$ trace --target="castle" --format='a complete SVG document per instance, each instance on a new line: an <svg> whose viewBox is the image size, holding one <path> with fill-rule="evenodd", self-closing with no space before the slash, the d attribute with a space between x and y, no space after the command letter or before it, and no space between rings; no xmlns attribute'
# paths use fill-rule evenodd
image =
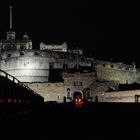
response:
<svg viewBox="0 0 140 140"><path fill-rule="evenodd" d="M95 101L97 96L99 101L134 102L135 100L134 96L140 94L139 90L126 92L106 92L111 88L117 90L119 84L131 84L135 82L140 84L140 71L138 67L137 69L135 63L128 65L118 62L100 61L90 57L85 56L81 49L69 49L67 43L65 42L61 44L46 44L42 42L40 44L40 48L35 50L30 39L27 34L23 34L23 39L21 40L16 39L16 33L12 29L12 17L10 13L10 31L7 32L7 39L0 39L0 69L6 72L15 77L22 82L28 86L36 92L43 96L45 101L52 101L63 102L65 96L67 102L73 100L76 96L80 96L84 99L90 101ZM9 8L12 14L12 7Z"/></svg>

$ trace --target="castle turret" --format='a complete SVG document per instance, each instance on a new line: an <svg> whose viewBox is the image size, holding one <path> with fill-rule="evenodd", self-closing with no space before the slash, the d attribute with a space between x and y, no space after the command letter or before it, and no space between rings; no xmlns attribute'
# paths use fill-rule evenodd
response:
<svg viewBox="0 0 140 140"><path fill-rule="evenodd" d="M15 40L15 32L13 31L8 31L7 34L7 40Z"/></svg>

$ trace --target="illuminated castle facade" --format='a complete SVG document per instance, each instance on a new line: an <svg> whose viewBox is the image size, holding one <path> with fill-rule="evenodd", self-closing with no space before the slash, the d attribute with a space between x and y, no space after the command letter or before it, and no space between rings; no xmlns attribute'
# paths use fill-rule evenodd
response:
<svg viewBox="0 0 140 140"><path fill-rule="evenodd" d="M109 96L104 93L111 87L117 91L118 84L131 84L135 82L140 83L140 70L136 68L135 64L128 65L121 63L114 63L112 62L95 60L94 58L90 58L85 56L82 50L76 49L68 49L67 43L59 44L46 44L41 41L39 49L33 49L32 42L26 33L24 34L22 40L16 40L16 33L12 29L12 16L10 16L10 30L7 34L7 39L0 39L0 68L18 79L23 82L27 85L32 89L44 97L45 101L54 101L63 102L65 96L67 101L70 101L74 99L76 95L80 94L79 95L86 100L95 101L95 97L98 96L101 101L109 101ZM122 99L121 96L127 96L127 93L118 94L120 98L110 101L128 101L133 102L134 91L132 97L128 99L129 98ZM117 97L116 92L114 95ZM111 96L114 97L112 93Z"/></svg>

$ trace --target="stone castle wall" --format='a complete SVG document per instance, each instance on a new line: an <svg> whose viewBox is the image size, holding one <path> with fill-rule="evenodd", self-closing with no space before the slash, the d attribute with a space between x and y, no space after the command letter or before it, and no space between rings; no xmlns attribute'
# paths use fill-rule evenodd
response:
<svg viewBox="0 0 140 140"><path fill-rule="evenodd" d="M23 83L28 86L36 92L40 94L40 95L44 97L44 101L51 101L64 102L64 97L67 97L67 90L66 92L64 83ZM134 103L135 101L135 95L140 95L140 90L136 90L122 91L106 92L104 91L107 87L100 85L101 88L105 88L100 90L102 91L97 91L91 90L90 93L90 97L92 97L92 101L94 102L96 101L95 99L97 95L98 97L98 102L130 102ZM140 98L139 101L140 103Z"/></svg>
<svg viewBox="0 0 140 140"><path fill-rule="evenodd" d="M78 89L82 91L86 88L90 88L91 95L94 101L96 95L99 96L99 101L121 102L121 101L126 102L133 102L135 94L140 94L136 91L126 91L116 92L110 93L106 92L109 86L100 85L98 89L96 80L100 81L115 81L122 84L126 83L130 84L134 82L140 83L140 70L136 68L134 64L128 65L120 63L116 63L104 61L97 61L96 65L92 67L95 68L95 73L92 73L80 75L77 72L77 76L73 77L72 75L65 78L64 83L49 83L48 79L50 66L50 62L52 64L54 69L64 69L64 64L67 64L67 68L74 68L77 62L76 55L68 53L60 52L55 52L39 50L20 50L16 51L7 51L1 52L0 69L1 69L12 75L21 81L26 83L30 88L34 90L38 93L45 98L45 101L54 101L63 102L64 96L67 96L67 90L69 87L73 94ZM82 57L78 59L81 66L92 66L94 60L90 60L87 58L82 59ZM74 82L79 82L77 81L82 81L82 85L74 85Z"/></svg>
<svg viewBox="0 0 140 140"><path fill-rule="evenodd" d="M70 73L72 74L67 73L69 74L64 74L65 80L64 82L58 83L49 83L51 82L45 83L23 83L25 84L31 88L33 90L38 93L42 96L43 96L45 101L52 101L63 102L64 96L67 97L67 90L69 87L70 91L70 96L72 100L75 92L79 91L83 92L83 90L87 88L96 80L95 73L85 73L80 76L82 74L78 73L74 74Z"/></svg>
<svg viewBox="0 0 140 140"><path fill-rule="evenodd" d="M46 102L47 101L52 101L63 102L63 99L65 95L66 97L66 93L64 91L64 83L23 83L26 85L42 96L44 97L44 101Z"/></svg>
<svg viewBox="0 0 140 140"><path fill-rule="evenodd" d="M134 103L135 101L135 95L140 95L140 90L131 90L127 91L121 91L109 92L105 92L99 93L99 92L93 95L92 98L93 96L93 101L95 101L95 96L98 96L98 102L130 102ZM140 103L140 100L139 101Z"/></svg>
<svg viewBox="0 0 140 140"><path fill-rule="evenodd" d="M136 82L140 84L140 69L137 69L136 78Z"/></svg>
<svg viewBox="0 0 140 140"><path fill-rule="evenodd" d="M65 87L65 91L66 93L68 88L69 89L71 94L71 97L73 97L74 92L78 91L82 91L83 93L83 90L90 87L90 84L91 86L94 82L95 84L96 78L95 74L94 72L88 73L82 73L79 72L75 73L64 73L63 76Z"/></svg>
<svg viewBox="0 0 140 140"><path fill-rule="evenodd" d="M25 54L20 54L20 52L8 52L10 51L6 52L2 55L2 59L0 64L0 68L18 79L22 82L26 81L31 82L35 82L37 81L44 82L48 81L49 69L49 59L46 57L39 57L35 55L33 57L31 52L29 52L27 56L26 52ZM18 56L19 55L21 56Z"/></svg>
<svg viewBox="0 0 140 140"><path fill-rule="evenodd" d="M97 74L97 80L102 81L118 81L120 83L132 83L137 81L137 75L138 77L136 69L134 65L128 65L120 63L105 62L101 61L100 62L98 61L95 67L95 70Z"/></svg>
<svg viewBox="0 0 140 140"><path fill-rule="evenodd" d="M22 82L48 82L49 72L50 67L54 69L63 69L65 68L64 65L67 65L67 68L71 68L70 69L75 67L77 62L75 58L76 58L76 55L67 53L46 51L36 50L25 50L17 51L19 50L15 51L7 51L1 52L0 69L1 69L12 75L18 79ZM91 61L84 59L85 60L80 60L79 63L82 66L91 66Z"/></svg>

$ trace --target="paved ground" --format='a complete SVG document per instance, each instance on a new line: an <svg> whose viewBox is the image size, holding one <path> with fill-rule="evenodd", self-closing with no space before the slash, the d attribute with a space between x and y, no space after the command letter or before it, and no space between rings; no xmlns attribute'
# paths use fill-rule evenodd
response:
<svg viewBox="0 0 140 140"><path fill-rule="evenodd" d="M1 116L0 123L0 130L1 136L14 138L18 137L25 138L29 137L32 138L40 138L53 139L57 136L57 139L65 139L69 138L74 139L82 139L82 138L86 140L96 138L112 138L124 136L126 137L139 135L140 131L140 104L126 104L115 103L117 104L111 103L92 103L86 104L81 108L77 108L71 104L57 104L48 104L36 109L35 111L33 110L18 113L18 115Z"/></svg>

